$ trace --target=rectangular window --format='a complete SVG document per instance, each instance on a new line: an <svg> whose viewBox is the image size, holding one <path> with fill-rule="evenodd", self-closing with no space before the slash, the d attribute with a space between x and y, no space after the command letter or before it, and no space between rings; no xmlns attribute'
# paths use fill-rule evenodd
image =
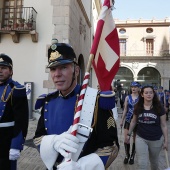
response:
<svg viewBox="0 0 170 170"><path fill-rule="evenodd" d="M146 39L146 55L149 56L153 56L153 52L154 48L153 39Z"/></svg>
<svg viewBox="0 0 170 170"><path fill-rule="evenodd" d="M126 39L119 39L120 47L120 56L126 56Z"/></svg>

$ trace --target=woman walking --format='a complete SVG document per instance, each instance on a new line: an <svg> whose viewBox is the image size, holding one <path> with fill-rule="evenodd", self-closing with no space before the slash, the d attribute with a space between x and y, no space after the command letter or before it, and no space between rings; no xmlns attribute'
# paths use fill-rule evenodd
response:
<svg viewBox="0 0 170 170"><path fill-rule="evenodd" d="M131 120L133 116L134 105L138 102L139 94L139 90L140 84L137 82L132 82L130 86L131 86L131 94L127 96L126 96L124 104L124 108L121 122L120 123L121 128L122 128L123 124L124 123L124 138L125 139L129 131L129 128ZM125 163L126 165L129 161L129 164L134 164L135 148L135 141L136 133L134 128L133 137L133 142L131 156L130 153L130 141L126 142L127 141L124 141L125 153L124 165ZM124 120L125 118L125 124L124 121Z"/></svg>
<svg viewBox="0 0 170 170"><path fill-rule="evenodd" d="M138 102L135 106L134 111L133 118L130 124L129 132L126 137L126 141L127 143L130 139L131 134L133 130L136 125L137 124L136 148L137 162L137 170L146 170L148 165L148 160L150 160L151 170L158 170L159 154L162 148L168 150L168 133L166 121L166 116L165 111L158 98L154 91L153 87L149 85L142 87Z"/></svg>

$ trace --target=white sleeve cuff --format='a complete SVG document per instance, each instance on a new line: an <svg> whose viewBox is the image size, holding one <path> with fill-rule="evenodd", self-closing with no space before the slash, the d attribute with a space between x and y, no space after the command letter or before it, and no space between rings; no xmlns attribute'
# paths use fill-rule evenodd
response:
<svg viewBox="0 0 170 170"><path fill-rule="evenodd" d="M102 161L98 155L94 153L91 154L86 156L85 156L79 159L78 162L81 167L81 170L91 170L89 169L96 170L105 170L105 169L104 165Z"/></svg>
<svg viewBox="0 0 170 170"><path fill-rule="evenodd" d="M53 144L54 146L54 139L56 135L47 135L43 137L41 142L40 149L40 155L42 160L48 169L48 170L52 170L56 160L58 156L58 152L54 149Z"/></svg>

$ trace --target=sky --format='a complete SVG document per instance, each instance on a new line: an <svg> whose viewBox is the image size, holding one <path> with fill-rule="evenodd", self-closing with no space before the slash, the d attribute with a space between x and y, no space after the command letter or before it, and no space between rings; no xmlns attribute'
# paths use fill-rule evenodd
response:
<svg viewBox="0 0 170 170"><path fill-rule="evenodd" d="M149 19L149 20L154 18L155 19L166 19L164 18L169 17L170 19L170 0L115 0L115 4L114 6L115 8L112 13L114 18L122 20L131 19Z"/></svg>

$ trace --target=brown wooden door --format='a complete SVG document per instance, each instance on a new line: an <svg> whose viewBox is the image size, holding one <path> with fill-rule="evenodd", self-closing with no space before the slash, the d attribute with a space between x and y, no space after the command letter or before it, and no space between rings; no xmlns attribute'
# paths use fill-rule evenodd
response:
<svg viewBox="0 0 170 170"><path fill-rule="evenodd" d="M17 22L18 22L18 19L22 17L22 10L23 4L23 0L4 0L4 4L3 19L3 25L6 26L10 24L12 25Z"/></svg>

